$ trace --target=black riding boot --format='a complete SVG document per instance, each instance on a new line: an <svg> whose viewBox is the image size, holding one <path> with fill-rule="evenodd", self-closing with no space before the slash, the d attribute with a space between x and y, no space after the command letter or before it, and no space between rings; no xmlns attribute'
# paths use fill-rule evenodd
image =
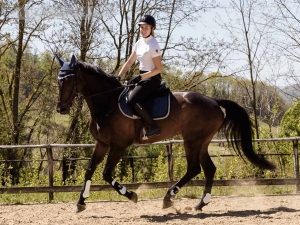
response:
<svg viewBox="0 0 300 225"><path fill-rule="evenodd" d="M149 114L145 108L143 108L141 104L137 103L135 106L135 110L138 114L144 121L149 127L149 128L146 133L145 136L150 137L148 136L159 135L161 132L160 127L156 124Z"/></svg>

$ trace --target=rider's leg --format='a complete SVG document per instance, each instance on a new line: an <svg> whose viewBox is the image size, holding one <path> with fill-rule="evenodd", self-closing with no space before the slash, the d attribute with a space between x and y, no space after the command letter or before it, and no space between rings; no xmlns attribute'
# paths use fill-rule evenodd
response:
<svg viewBox="0 0 300 225"><path fill-rule="evenodd" d="M157 135L155 134L160 134L160 129L156 123L154 122L146 108L145 108L141 102L158 88L160 84L160 79L157 77L151 77L153 78L143 80L138 83L138 84L133 90L129 96L128 99L129 106L138 114L149 127L149 131L148 129L145 136Z"/></svg>
<svg viewBox="0 0 300 225"><path fill-rule="evenodd" d="M145 108L142 103L136 103L135 108L135 110L143 120L148 126L149 127L145 135L146 136L150 136L157 135L161 133L160 131L160 127L156 124Z"/></svg>

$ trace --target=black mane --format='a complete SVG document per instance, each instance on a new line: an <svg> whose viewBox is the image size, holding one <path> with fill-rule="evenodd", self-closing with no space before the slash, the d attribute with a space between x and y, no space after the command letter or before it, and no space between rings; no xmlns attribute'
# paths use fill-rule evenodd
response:
<svg viewBox="0 0 300 225"><path fill-rule="evenodd" d="M110 82L117 84L119 85L117 86L121 86L121 85L117 78L119 77L117 75L109 74L105 72L101 69L98 67L92 65L88 63L80 61L77 61L77 63L78 67L87 71L88 71L89 75L98 76L99 78L99 76L107 78Z"/></svg>

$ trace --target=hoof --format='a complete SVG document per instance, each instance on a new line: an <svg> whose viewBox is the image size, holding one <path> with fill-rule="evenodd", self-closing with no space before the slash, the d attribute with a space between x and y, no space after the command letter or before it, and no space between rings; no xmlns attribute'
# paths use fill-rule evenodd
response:
<svg viewBox="0 0 300 225"><path fill-rule="evenodd" d="M172 206L173 206L174 203L170 200L165 199L164 198L162 207L163 209L168 208Z"/></svg>
<svg viewBox="0 0 300 225"><path fill-rule="evenodd" d="M201 201L201 203L200 203L193 208L193 211L202 211L202 208L207 205L208 204L206 204Z"/></svg>
<svg viewBox="0 0 300 225"><path fill-rule="evenodd" d="M199 208L198 205L194 207L193 210L194 211L202 211L202 208Z"/></svg>
<svg viewBox="0 0 300 225"><path fill-rule="evenodd" d="M84 211L86 209L86 205L84 204L85 205L77 204L77 208L76 213L78 213Z"/></svg>
<svg viewBox="0 0 300 225"><path fill-rule="evenodd" d="M138 195L134 192L132 192L132 195L130 199L132 202L137 203L138 199Z"/></svg>

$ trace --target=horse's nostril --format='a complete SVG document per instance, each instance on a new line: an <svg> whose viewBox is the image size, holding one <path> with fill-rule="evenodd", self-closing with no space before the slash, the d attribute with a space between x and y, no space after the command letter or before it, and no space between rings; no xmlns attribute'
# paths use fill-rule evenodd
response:
<svg viewBox="0 0 300 225"><path fill-rule="evenodd" d="M59 108L59 106L56 110L58 113L63 114L67 114L68 113L66 108Z"/></svg>

